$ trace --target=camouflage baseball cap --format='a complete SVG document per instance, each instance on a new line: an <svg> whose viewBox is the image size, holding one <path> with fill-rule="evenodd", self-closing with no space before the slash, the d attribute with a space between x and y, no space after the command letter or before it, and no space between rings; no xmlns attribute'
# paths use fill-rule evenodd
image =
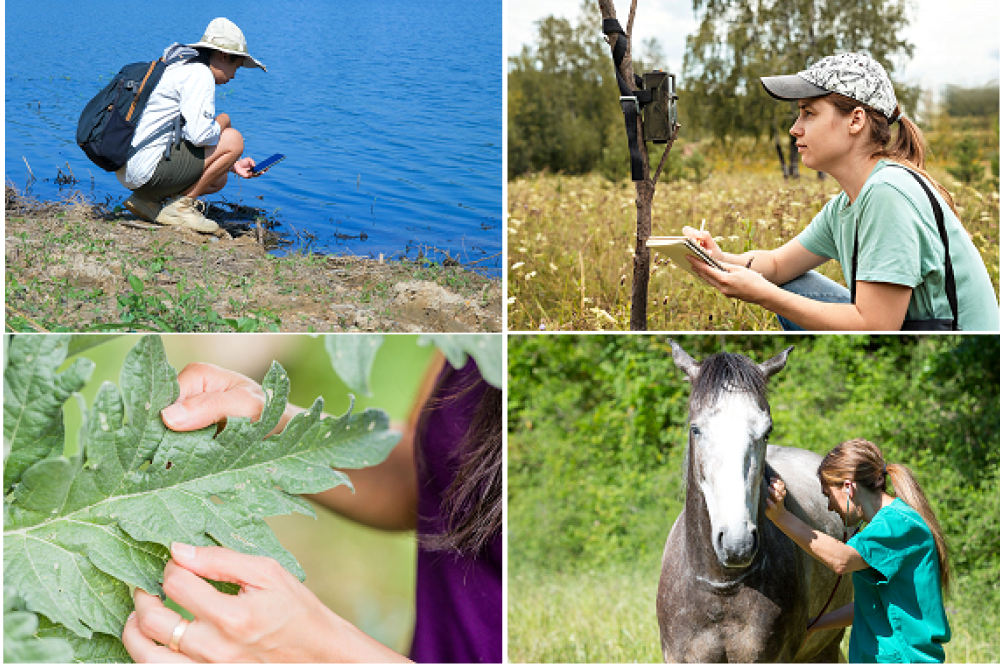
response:
<svg viewBox="0 0 1000 667"><path fill-rule="evenodd" d="M792 75L761 77L761 81L766 91L773 97L780 100L794 100L818 97L833 93L838 93L872 107L884 114L888 118L893 119L898 104L891 81L882 65L864 53L844 53L823 58L807 69Z"/></svg>

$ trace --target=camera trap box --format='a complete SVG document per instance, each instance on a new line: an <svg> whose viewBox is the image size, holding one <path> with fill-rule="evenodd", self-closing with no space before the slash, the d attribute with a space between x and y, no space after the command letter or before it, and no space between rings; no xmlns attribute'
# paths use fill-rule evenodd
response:
<svg viewBox="0 0 1000 667"><path fill-rule="evenodd" d="M643 87L650 92L651 101L642 108L643 130L643 140L657 143L666 143L670 141L677 126L677 100L675 75L661 70L654 70L644 74L642 78Z"/></svg>

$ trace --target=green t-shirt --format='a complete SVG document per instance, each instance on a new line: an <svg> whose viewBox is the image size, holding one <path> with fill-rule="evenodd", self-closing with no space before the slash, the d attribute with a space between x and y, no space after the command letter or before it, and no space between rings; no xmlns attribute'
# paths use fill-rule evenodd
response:
<svg viewBox="0 0 1000 667"><path fill-rule="evenodd" d="M867 527L848 541L848 545L856 549L870 567L853 573L852 578L855 594L854 620L850 639L849 662L943 662L945 658L943 644L950 640L950 629L945 612L941 591L940 568L932 534L921 516L900 499L896 499L878 512Z"/></svg>
<svg viewBox="0 0 1000 667"><path fill-rule="evenodd" d="M853 204L843 192L832 199L797 238L808 251L825 258L837 260L841 264L846 284L851 284L851 261L855 230L858 234L858 281L894 283L914 288L906 316L912 320L952 318L945 291L944 251L930 202L922 187L903 168L891 167L883 160L876 165ZM938 193L931 187L943 210L956 283L959 313L959 327L964 331L1000 331L1000 311L990 278L981 256L959 221Z"/></svg>

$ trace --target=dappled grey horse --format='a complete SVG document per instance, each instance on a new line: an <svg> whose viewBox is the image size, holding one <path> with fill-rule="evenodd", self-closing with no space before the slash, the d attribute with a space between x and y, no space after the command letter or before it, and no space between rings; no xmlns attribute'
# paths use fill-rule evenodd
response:
<svg viewBox="0 0 1000 667"><path fill-rule="evenodd" d="M826 611L835 610L854 599L849 576L837 585L837 576L797 546L765 517L768 478L776 471L787 485L786 508L813 527L843 540L843 522L828 509L816 473L821 457L805 450L767 445L772 423L766 393L766 381L784 367L791 347L760 366L744 356L724 353L711 356L700 365L672 340L674 362L691 380L688 444L685 457L686 504L672 527L665 546L656 605L664 660L671 662L833 662L842 659L839 648L844 630L825 630L806 637L809 619L819 614L837 587Z"/></svg>

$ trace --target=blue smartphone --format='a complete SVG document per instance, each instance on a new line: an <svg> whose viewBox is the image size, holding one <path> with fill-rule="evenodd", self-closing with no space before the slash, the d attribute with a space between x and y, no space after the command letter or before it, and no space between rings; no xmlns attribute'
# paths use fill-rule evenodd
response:
<svg viewBox="0 0 1000 667"><path fill-rule="evenodd" d="M283 154L274 154L262 162L256 164L252 170L252 173L257 174L265 170L283 160L287 157Z"/></svg>

